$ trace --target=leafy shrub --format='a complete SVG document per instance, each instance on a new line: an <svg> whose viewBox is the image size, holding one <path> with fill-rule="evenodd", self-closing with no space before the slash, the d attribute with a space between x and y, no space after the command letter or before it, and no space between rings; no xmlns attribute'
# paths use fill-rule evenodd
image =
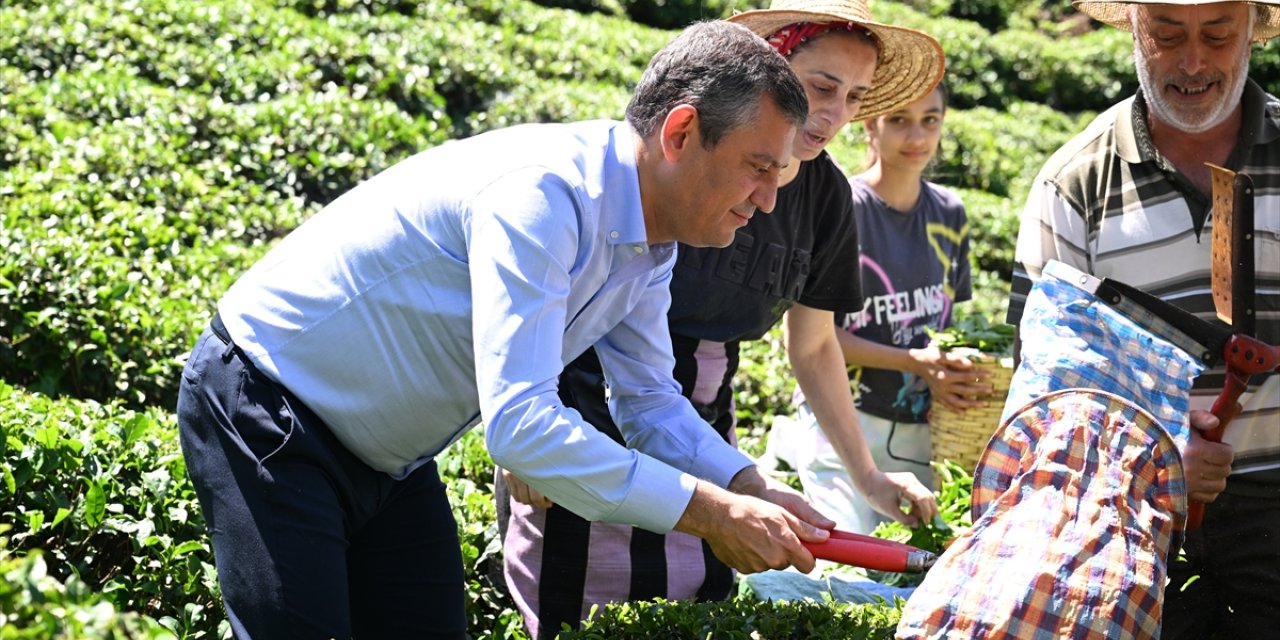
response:
<svg viewBox="0 0 1280 640"><path fill-rule="evenodd" d="M935 331L930 331L931 343L943 351L949 351L957 349L968 349L1005 356L1011 356L1013 351L1015 331L1013 326L1005 323L994 323L982 316L974 315L967 315L960 318L950 327ZM941 481L946 483L953 479L949 472Z"/></svg>
<svg viewBox="0 0 1280 640"><path fill-rule="evenodd" d="M768 0L544 0L591 11L571 11L522 0L100 0L70 3L10 0L0 10L0 377L27 390L0 385L5 484L0 489L0 520L15 525L0 552L0 637L224 637L210 556L172 436L173 417L154 407L171 407L184 355L215 299L273 242L338 194L409 153L481 130L529 121L620 117L627 94L653 53L689 21L768 5ZM953 115L933 180L957 187L971 212L976 294L969 312L1002 318L1016 218L1026 186L1046 155L1082 126L1086 117L1132 92L1135 82L1127 33L1082 22L1066 0L1026 5L1011 14L1009 0L916 0L873 5L877 19L933 33L947 48ZM502 581L492 498L492 466L475 431L440 458L459 525L467 573L470 628L478 637L525 637ZM742 448L757 453L773 414L790 412L791 379L777 328L766 339L744 345L736 395ZM768 603L695 610L678 603L654 620L766 616L814 622L829 620L832 606L809 604L787 611ZM1280 49L1255 48L1252 76L1264 87L1280 86ZM849 127L831 153L851 172L860 169L861 127ZM632 616L632 637L668 636L651 619ZM984 25L953 16L997 15ZM841 627L828 637L858 636Z"/></svg>
<svg viewBox="0 0 1280 640"><path fill-rule="evenodd" d="M1000 278L996 273L989 271L975 271L973 280L974 297L967 305L967 312L972 314L979 315L995 320L1003 321L1007 314L1010 291L1010 282Z"/></svg>
<svg viewBox="0 0 1280 640"><path fill-rule="evenodd" d="M892 639L901 612L899 607L807 601L783 602L737 599L723 602L654 601L611 604L598 611L576 631L562 631L558 637L562 640L649 640L655 638L674 640L703 640L707 638L750 638L764 640L778 640L799 638L857 640Z"/></svg>
<svg viewBox="0 0 1280 640"><path fill-rule="evenodd" d="M922 13L932 17L936 17L948 15L952 8L953 0L905 0L900 3Z"/></svg>
<svg viewBox="0 0 1280 640"><path fill-rule="evenodd" d="M618 17L625 16L638 23L661 29L678 29L697 21L728 17L734 13L768 6L768 0L536 0L544 6L570 9L583 12L596 12Z"/></svg>
<svg viewBox="0 0 1280 640"><path fill-rule="evenodd" d="M298 225L311 211L403 157L448 138L435 121L411 117L388 102L354 99L344 90L315 91L247 105L220 104L147 83L111 62L94 74L84 69L54 72L46 81L18 83L9 101L0 105L0 121L15 121L56 135L55 145L31 145L30 160L6 172L6 198L0 206L0 245L7 250L0 264L0 329L0 359L10 380L50 393L173 407L179 360L207 318L213 302L265 249L265 245Z"/></svg>
<svg viewBox="0 0 1280 640"><path fill-rule="evenodd" d="M970 227L970 251L973 297L966 305L966 313L1002 322L1006 315L1014 254L1019 226L1019 219L1023 204L1020 198L998 196L984 191L962 188L954 188L965 204Z"/></svg>
<svg viewBox="0 0 1280 640"><path fill-rule="evenodd" d="M211 553L204 542L203 521L180 456L172 416L156 410L137 412L111 404L52 399L42 395L26 393L0 382L0 431L4 445L3 490L0 494L0 519L15 526L10 532L10 546L17 552L44 551L30 563L46 564L48 575L65 584L74 602L89 602L77 594L98 592L117 610L135 612L159 619L172 631L193 637L212 637L216 631L218 600ZM38 580L41 570L34 564L25 569Z"/></svg>
<svg viewBox="0 0 1280 640"><path fill-rule="evenodd" d="M222 616L212 557L199 508L178 449L174 416L157 410L135 411L116 405L55 398L25 392L0 381L0 440L5 464L0 475L0 521L15 524L0 547L0 573L5 573L7 591L0 588L0 629L8 621L40 626L32 638L106 638L133 629L127 637L157 637L160 628L187 638L228 637L230 632ZM492 493L493 465L484 448L482 428L467 434L438 459L458 524L467 582L470 628L481 637L523 638L522 621L501 580L501 560ZM54 605L85 612L82 622L64 620Z"/></svg>
<svg viewBox="0 0 1280 640"><path fill-rule="evenodd" d="M769 6L767 0L620 0L626 4L627 15L636 22L658 28L666 29L681 28L697 21L728 17L734 13Z"/></svg>
<svg viewBox="0 0 1280 640"><path fill-rule="evenodd" d="M1133 93L1138 85L1132 59L1132 44L1128 34L1117 28L1092 32L1065 41L1035 32L1020 30L1005 31L994 36L989 44L995 52L994 68L1001 82L1002 93L985 102L986 106L997 107L1009 106L1018 101L1036 102L1062 111L1102 110Z"/></svg>
<svg viewBox="0 0 1280 640"><path fill-rule="evenodd" d="M954 17L974 22L989 30L995 32L1004 29L1007 25L1010 17L1023 3L1019 0L963 0L950 3L948 14Z"/></svg>
<svg viewBox="0 0 1280 640"><path fill-rule="evenodd" d="M1274 39L1265 46L1254 46L1250 63L1250 77L1262 87L1274 95L1280 92L1280 48Z"/></svg>
<svg viewBox="0 0 1280 640"><path fill-rule="evenodd" d="M970 241L971 258L977 270L994 272L1007 281L1011 281L1015 246L1023 202L1014 198L997 196L984 191L961 188L953 189L964 203L971 230Z"/></svg>
<svg viewBox="0 0 1280 640"><path fill-rule="evenodd" d="M396 14L413 16L420 3L414 0L275 0L275 4L283 8L289 8L311 17L327 17L337 15L363 14L368 15Z"/></svg>
<svg viewBox="0 0 1280 640"><path fill-rule="evenodd" d="M1050 107L1067 112L1103 111L1136 91L1138 84L1132 54L1132 43L1130 34L1118 29L1109 28L1085 34L1075 38L1055 40L1052 46L1045 49L1045 68L1038 72L1047 77L1048 94L1025 96L1024 100L1040 102Z"/></svg>
<svg viewBox="0 0 1280 640"><path fill-rule="evenodd" d="M21 556L11 554L5 537L0 538L0 637L16 640L89 640L123 638L176 638L173 633L153 619L136 613L119 611L106 599L72 575L64 582L50 575L42 554L37 551Z"/></svg>
<svg viewBox="0 0 1280 640"><path fill-rule="evenodd" d="M210 133L211 143L236 164L232 171L254 184L275 189L283 195L300 197L305 202L323 206L371 176L412 154L445 141L448 132L440 129L436 121L412 117L389 102L354 99L346 90L336 89L311 92L238 108L224 122L226 129L215 127Z"/></svg>
<svg viewBox="0 0 1280 640"><path fill-rule="evenodd" d="M499 637L515 640L527 638L523 621L505 585L493 487L495 469L484 445L484 429L483 425L466 433L437 458L438 470L442 478L449 478L446 487L457 523L467 584L467 600L468 628L482 637Z"/></svg>
<svg viewBox="0 0 1280 640"><path fill-rule="evenodd" d="M940 183L985 191L1000 196L1023 195L1045 160L1058 148L1083 127L1084 119L1065 115L1037 103L1013 103L1005 112L982 107L964 111L949 111L941 149L932 172Z"/></svg>
<svg viewBox="0 0 1280 640"><path fill-rule="evenodd" d="M846 176L853 176L865 170L868 150L865 128L859 121L847 125L828 145L826 150Z"/></svg>
<svg viewBox="0 0 1280 640"><path fill-rule="evenodd" d="M19 164L36 162L50 154L50 145L47 135L48 130L39 128L20 113L29 107L21 95L27 92L32 83L20 70L0 63L0 173ZM12 188L9 183L0 182L0 196L6 195Z"/></svg>
<svg viewBox="0 0 1280 640"><path fill-rule="evenodd" d="M122 398L138 407L146 405L174 406L180 355L188 349L218 295L266 249L249 230L300 211L298 205L247 186L243 191L210 189L193 167L173 165L167 171L143 162L137 172L108 173L98 158L120 159L128 156L99 151L64 159L73 166L102 167L104 172L68 173L10 171L18 188L0 206L0 365L7 380L50 393L99 399ZM192 197L167 209L163 203L148 207L146 194L153 190ZM117 149L154 149L171 154L164 146L105 136ZM243 212L244 221L229 221L216 228L210 214ZM119 192L103 187L118 182Z"/></svg>
<svg viewBox="0 0 1280 640"><path fill-rule="evenodd" d="M620 17L626 15L625 5L631 0L534 0L540 5L552 8L560 8L585 13L600 13L614 17Z"/></svg>
<svg viewBox="0 0 1280 640"><path fill-rule="evenodd" d="M1041 0L1040 2L1026 3L1011 16L1010 24L1014 27L1037 30L1052 36L1068 37L1090 27L1090 20L1073 7L1072 0Z"/></svg>
<svg viewBox="0 0 1280 640"><path fill-rule="evenodd" d="M112 208L113 214L97 221L80 212L69 212L64 220L56 213L59 202L49 198L36 210L47 213L49 226L25 224L10 212L0 213L0 220L15 221L0 230L0 355L6 379L52 394L68 394L102 400L121 398L138 407L150 404L173 407L181 354L188 350L196 332L208 318L212 302L230 283L231 277L252 262L261 251L236 243L222 243L205 250L187 251L170 244L151 245L128 238L133 230L161 238L168 228L161 216L150 215L135 206L120 205Z"/></svg>
<svg viewBox="0 0 1280 640"><path fill-rule="evenodd" d="M618 120L624 119L629 93L625 88L610 84L549 81L540 81L516 88L510 92L498 97L486 111L475 113L468 119L468 128L477 132L531 122L559 122L602 118Z"/></svg>
<svg viewBox="0 0 1280 640"><path fill-rule="evenodd" d="M739 368L733 380L734 398L738 432L759 433L769 424L775 414L788 414L792 413L791 400L795 384L786 355L782 326L780 322L761 339L742 343L739 358Z"/></svg>

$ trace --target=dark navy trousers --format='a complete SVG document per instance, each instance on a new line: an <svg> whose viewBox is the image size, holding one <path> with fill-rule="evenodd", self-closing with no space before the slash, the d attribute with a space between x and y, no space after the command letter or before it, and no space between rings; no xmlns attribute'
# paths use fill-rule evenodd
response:
<svg viewBox="0 0 1280 640"><path fill-rule="evenodd" d="M434 462L421 467L400 481L369 467L349 452L317 416L288 391L255 368L234 345L207 329L200 337L184 370L177 404L181 448L211 536L226 613L238 638L464 638L466 623L464 577L455 521Z"/></svg>

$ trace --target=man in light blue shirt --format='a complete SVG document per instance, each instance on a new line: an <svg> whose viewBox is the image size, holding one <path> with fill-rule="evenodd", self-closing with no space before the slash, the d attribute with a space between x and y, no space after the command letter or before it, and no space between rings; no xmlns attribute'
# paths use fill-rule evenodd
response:
<svg viewBox="0 0 1280 640"><path fill-rule="evenodd" d="M695 246L725 246L754 213L773 209L779 173L808 110L804 93L784 59L751 32L725 21L693 25L653 58L627 109L627 120L520 126L446 144L403 161L342 196L282 241L227 292L184 369L178 408L181 444L210 529L228 617L238 637L464 637L463 574L454 521L433 458L481 420L494 462L517 473L546 496L588 518L634 524L660 533L675 529L702 536L727 564L745 573L793 565L807 572L815 561L800 543L825 541L830 523L792 490L770 479L708 427L676 387L666 316L676 240ZM620 447L560 402L556 381L564 365L594 345L613 389L611 410L632 448Z"/></svg>

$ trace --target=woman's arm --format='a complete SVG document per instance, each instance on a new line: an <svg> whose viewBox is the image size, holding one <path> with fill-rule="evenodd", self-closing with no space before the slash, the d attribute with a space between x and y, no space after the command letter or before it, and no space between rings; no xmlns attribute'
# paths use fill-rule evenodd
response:
<svg viewBox="0 0 1280 640"><path fill-rule="evenodd" d="M794 374L821 428L835 449L856 487L877 511L906 524L914 525L931 520L939 511L932 493L911 473L884 473L878 469L863 435L854 405L843 356L837 339L833 313L797 304L785 316L785 338L788 357ZM900 507L904 501L910 504L910 513L903 513Z"/></svg>

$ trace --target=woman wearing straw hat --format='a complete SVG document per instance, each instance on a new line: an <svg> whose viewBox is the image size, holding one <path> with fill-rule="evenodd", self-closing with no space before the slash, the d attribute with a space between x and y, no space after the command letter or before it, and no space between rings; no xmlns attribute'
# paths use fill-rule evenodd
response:
<svg viewBox="0 0 1280 640"><path fill-rule="evenodd" d="M779 0L768 9L739 14L730 19L762 35L789 60L811 102L809 122L793 141L792 160L781 172L777 204L771 215L756 215L727 249L707 250L681 246L671 286L672 306L668 315L675 355L674 376L708 422L728 441L735 441L732 380L737 368L740 342L760 338L786 313L788 329L788 354L794 371L859 491L880 511L910 524L931 519L938 511L932 493L911 474L886 474L877 469L860 431L835 330L833 314L860 310L862 301L857 279L848 277L848 265L857 264L857 240L849 183L823 148L854 117L879 116L928 94L942 77L944 62L940 44L927 34L873 22L865 0ZM735 577L702 540L682 534L659 534L626 526L586 521L548 501L510 474L499 474L499 507L512 509L503 540L506 580L533 636L553 637L563 623L575 627L595 604L660 597L671 599L723 599L729 595ZM560 384L561 397L596 427L621 439L608 412L604 379L590 351L566 369ZM909 514L900 510L903 500L911 505ZM512 500L503 499L504 484Z"/></svg>
<svg viewBox="0 0 1280 640"><path fill-rule="evenodd" d="M857 312L848 314L838 335L853 385L858 389L858 418L880 469L913 472L930 483L931 438L927 415L931 398L957 411L983 406L976 397L992 391L985 372L975 368L968 358L930 347L928 331L953 325L953 305L971 299L968 222L964 205L954 193L923 178L940 144L947 104L945 87L940 84L928 96L885 115L865 121L870 155L866 170L850 179L861 247L860 268L848 277L860 277L866 304ZM794 462L809 500L843 530L867 535L886 519L848 485L844 468L802 395L793 434Z"/></svg>
<svg viewBox="0 0 1280 640"><path fill-rule="evenodd" d="M1017 243L1008 321L1022 322L1028 292L1052 259L1083 272L1111 277L1151 293L1189 312L1213 315L1210 163L1249 174L1254 182L1257 337L1273 344L1280 338L1280 210L1280 105L1275 86L1265 87L1247 77L1253 52L1280 34L1280 0L1245 2L1199 2L1192 0L1097 2L1076 0L1075 7L1096 20L1132 33L1138 92L1104 112L1049 159L1030 188ZM1195 431L1181 454L1188 501L1206 503L1203 526L1186 533L1183 558L1170 553L1167 581L1162 575L1157 590L1123 621L1128 627L1139 612L1162 638L1275 638L1280 621L1280 374L1255 376L1240 401L1241 412L1224 432L1225 444L1207 441ZM1224 384L1220 369L1199 376L1191 393L1191 409L1207 409ZM1192 411L1190 423L1201 430L1217 424L1208 413ZM938 600L959 601L955 593L941 593ZM1057 606L1073 605L1071 600L1055 600ZM996 610L985 600L984 613ZM928 629L917 637L936 637ZM1130 588L1125 596L1138 603Z"/></svg>

